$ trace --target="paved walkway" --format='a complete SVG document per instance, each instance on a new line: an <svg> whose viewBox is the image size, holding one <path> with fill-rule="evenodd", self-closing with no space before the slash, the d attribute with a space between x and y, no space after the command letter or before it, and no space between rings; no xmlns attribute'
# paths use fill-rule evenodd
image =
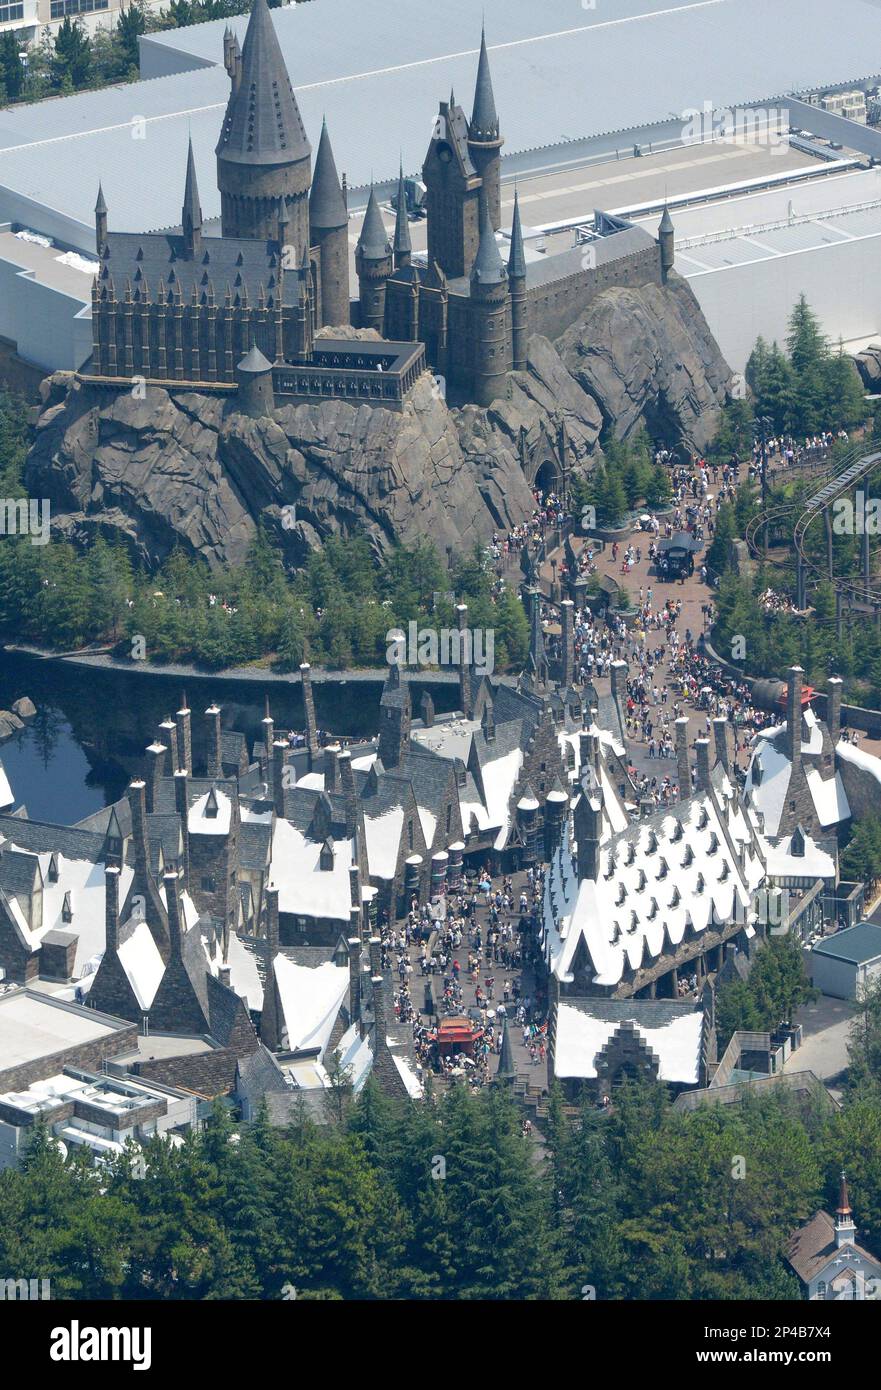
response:
<svg viewBox="0 0 881 1390"><path fill-rule="evenodd" d="M504 998L505 982L511 986L511 1002L506 1006L515 1066L520 1077L530 1085L545 1089L547 1085L547 1062L533 1061L522 1037L522 1027L514 1021L517 1005L513 998L514 980L520 983L520 1000L530 1000L534 1012L537 1000L535 971L530 960L521 967L507 968L500 962L491 962L486 957L486 943L489 924L489 911L481 894L475 920L480 927L483 950L478 980L473 980L467 969L468 955L474 952L467 930L461 946L452 956L461 966L459 977L463 996L461 1008L456 1007L455 1014L464 1014L477 1007L476 990L479 985L485 996L489 977L494 980L493 998L487 1007L495 1011ZM438 974L422 976L420 965L420 945L416 942L409 948L408 956L413 968L410 977L410 995L413 1007L422 1023L435 1026L438 1020L437 1013L430 1021L424 1009L425 986L430 980L436 1008L442 1009L438 1017L454 1016L443 1013L443 976ZM520 917L519 897L522 890L531 896L525 870L512 874L514 911L500 914L500 924L512 924L516 936ZM489 1060L490 1078L494 1075L498 1065L498 1055L493 1051ZM396 987L399 981L395 955L393 969ZM502 877L494 880L493 891L502 884ZM535 1015L537 1019L544 1017L543 1005ZM473 917L467 925L473 926Z"/></svg>

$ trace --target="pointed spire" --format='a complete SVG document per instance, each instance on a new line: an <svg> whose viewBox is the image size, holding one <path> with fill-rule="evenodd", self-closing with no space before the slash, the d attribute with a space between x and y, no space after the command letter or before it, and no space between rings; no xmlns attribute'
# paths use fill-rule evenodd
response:
<svg viewBox="0 0 881 1390"><path fill-rule="evenodd" d="M519 206L519 193L515 188L515 194L508 265L508 274L511 279L518 278L526 278L526 267Z"/></svg>
<svg viewBox="0 0 881 1390"><path fill-rule="evenodd" d="M323 121L312 181L309 203L310 228L321 230L335 229L347 226L348 216L336 167L326 123Z"/></svg>
<svg viewBox="0 0 881 1390"><path fill-rule="evenodd" d="M843 1169L840 1175L839 1196L839 1204L836 1210L836 1215L842 1218L846 1218L852 1216L852 1210L849 1199L846 1175Z"/></svg>
<svg viewBox="0 0 881 1390"><path fill-rule="evenodd" d="M480 237L478 249L471 273L471 280L481 285L501 284L506 278L506 270L496 240L489 209L489 205L485 190L481 187L480 196Z"/></svg>
<svg viewBox="0 0 881 1390"><path fill-rule="evenodd" d="M516 1071L509 1031L507 1018L505 1018L503 1024L501 1049L499 1057L499 1062L495 1077L496 1082L513 1082L516 1078Z"/></svg>
<svg viewBox="0 0 881 1390"><path fill-rule="evenodd" d="M182 227L185 243L189 252L193 254L198 250L201 239L202 215L199 197L192 141L190 137L188 144L188 151L184 198L182 212Z"/></svg>
<svg viewBox="0 0 881 1390"><path fill-rule="evenodd" d="M389 255L391 247L381 214L373 185L371 185L370 195L360 236L357 245L361 255L367 259L379 260Z"/></svg>
<svg viewBox="0 0 881 1390"><path fill-rule="evenodd" d="M485 38L485 29L482 28L480 51L472 117L469 129L469 138L473 140L496 141L499 134L499 123L496 111Z"/></svg>
<svg viewBox="0 0 881 1390"><path fill-rule="evenodd" d="M292 163L310 158L311 150L266 0L254 0L241 55L241 79L231 92L216 153L220 159L251 165Z"/></svg>
<svg viewBox="0 0 881 1390"><path fill-rule="evenodd" d="M99 181L99 187L94 211L97 213L106 213L108 211L103 192L102 184Z"/></svg>
<svg viewBox="0 0 881 1390"><path fill-rule="evenodd" d="M665 202L662 217L659 226L659 234L668 234L674 231L674 227L667 203Z"/></svg>
<svg viewBox="0 0 881 1390"><path fill-rule="evenodd" d="M393 247L396 266L409 264L412 248L406 202L402 163L399 168L395 230Z"/></svg>

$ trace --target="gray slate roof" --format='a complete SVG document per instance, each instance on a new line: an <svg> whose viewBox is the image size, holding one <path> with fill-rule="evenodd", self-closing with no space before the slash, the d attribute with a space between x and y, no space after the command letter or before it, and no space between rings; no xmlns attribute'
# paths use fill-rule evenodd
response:
<svg viewBox="0 0 881 1390"><path fill-rule="evenodd" d="M266 0L254 0L241 55L241 79L237 91L231 92L217 151L218 157L226 161L248 164L279 165L310 158L311 150L284 61Z"/></svg>

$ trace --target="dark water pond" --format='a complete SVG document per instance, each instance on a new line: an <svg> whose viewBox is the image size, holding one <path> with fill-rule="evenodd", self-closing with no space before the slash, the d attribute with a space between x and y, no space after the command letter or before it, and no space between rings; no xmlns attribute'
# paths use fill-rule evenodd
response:
<svg viewBox="0 0 881 1390"><path fill-rule="evenodd" d="M121 796L130 778L143 771L143 753L160 721L181 707L181 681L152 675L88 669L0 652L0 708L8 709L14 700L27 694L37 706L37 717L0 747L0 755L18 804L24 803L31 818L71 824ZM223 709L223 726L244 731L250 746L260 735L264 687L203 676L186 681L187 700L193 712L194 759L198 768L205 752L206 727L201 713L215 699ZM377 683L317 683L313 685L318 726L344 737L370 737L377 731L380 687ZM290 683L272 682L267 687L277 728L303 729L304 717L299 679ZM431 687L438 713L453 708L458 701L455 685ZM417 710L421 687L413 685L414 703Z"/></svg>

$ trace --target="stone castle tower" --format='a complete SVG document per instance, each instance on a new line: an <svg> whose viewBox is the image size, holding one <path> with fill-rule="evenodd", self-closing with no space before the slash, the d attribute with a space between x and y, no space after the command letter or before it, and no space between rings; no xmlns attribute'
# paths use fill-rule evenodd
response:
<svg viewBox="0 0 881 1390"><path fill-rule="evenodd" d="M302 248L309 239L309 194L311 179L311 149L283 59L266 0L255 0L242 50L229 30L224 38L224 62L231 81L231 91L216 152L223 236L266 240L276 237L281 200L288 215L288 233L295 247Z"/></svg>

